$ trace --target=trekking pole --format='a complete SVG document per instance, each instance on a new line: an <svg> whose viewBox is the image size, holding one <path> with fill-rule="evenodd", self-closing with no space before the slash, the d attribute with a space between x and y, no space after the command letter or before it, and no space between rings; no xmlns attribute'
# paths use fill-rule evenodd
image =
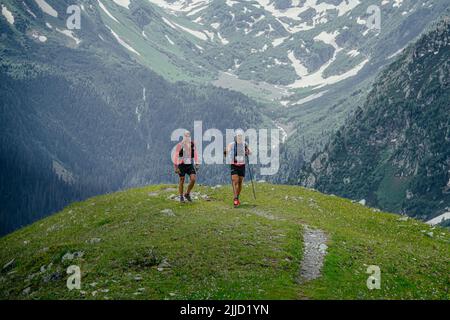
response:
<svg viewBox="0 0 450 320"><path fill-rule="evenodd" d="M254 185L252 169L251 170L249 159L247 154L246 156L247 163L248 165L248 169L249 173L252 186L253 195L255 200L256 200L256 196L255 185Z"/></svg>

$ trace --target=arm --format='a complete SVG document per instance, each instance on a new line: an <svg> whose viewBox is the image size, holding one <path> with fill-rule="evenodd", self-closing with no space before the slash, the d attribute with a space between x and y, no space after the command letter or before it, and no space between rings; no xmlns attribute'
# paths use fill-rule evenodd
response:
<svg viewBox="0 0 450 320"><path fill-rule="evenodd" d="M232 144L228 144L224 149L224 159L226 164L229 164L228 159L228 155L229 155L231 150Z"/></svg>
<svg viewBox="0 0 450 320"><path fill-rule="evenodd" d="M252 154L252 152L250 148L246 145L246 151L245 152L247 156Z"/></svg>
<svg viewBox="0 0 450 320"><path fill-rule="evenodd" d="M198 159L198 155L197 148L195 142L193 142L194 148L194 163L197 167L198 166L200 165Z"/></svg>
<svg viewBox="0 0 450 320"><path fill-rule="evenodd" d="M172 159L174 166L175 171L179 170L178 169L178 156L181 149L181 144L179 144L181 143L177 144L175 151L173 155Z"/></svg>
<svg viewBox="0 0 450 320"><path fill-rule="evenodd" d="M225 157L229 155L230 153L231 155L231 151L233 144L234 143L230 143L230 145L229 143L224 151L224 155Z"/></svg>

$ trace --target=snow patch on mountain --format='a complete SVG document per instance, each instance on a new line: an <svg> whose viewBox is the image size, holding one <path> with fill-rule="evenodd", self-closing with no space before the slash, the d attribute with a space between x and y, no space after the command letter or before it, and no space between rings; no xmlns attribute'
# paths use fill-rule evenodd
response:
<svg viewBox="0 0 450 320"><path fill-rule="evenodd" d="M371 50L358 46L375 33L362 27L366 24L368 1L356 0L287 0L283 1L263 0L147 0L156 13L155 18L160 20L167 30L160 33L160 41L169 48L174 45L190 56L193 52L199 55L198 59L206 59L210 62L217 58L218 63L212 67L222 71L240 71L236 76L248 79L263 79L270 82L283 84L286 89L307 88L318 88L342 81L359 73L370 60L364 55ZM386 10L396 12L392 7L400 8L396 14L411 7L408 1L398 0L379 0ZM120 9L113 4L129 8L131 0L114 0L112 5L103 0L97 0L102 3L122 22L124 10L120 10L120 15L112 9ZM224 51L227 44L229 49L238 52L241 61L235 61L234 57L230 58L232 64L222 63ZM261 68L257 71L248 68L248 62L253 63L255 58L251 54L261 56ZM269 75L274 69L288 71L278 79ZM359 42L347 43L348 34L354 34ZM178 39L189 39L192 45L184 46ZM312 39L331 46L314 46ZM141 51L143 55L147 54L135 42L131 44ZM306 40L302 45L298 43L299 39ZM365 32L365 40L358 31ZM384 58L397 49L385 53ZM208 51L207 57L199 54ZM344 33L338 37L341 42L335 40L340 33ZM202 41L207 41L208 45L203 45ZM123 36L119 29L114 28ZM241 64L246 67L240 69ZM152 29L148 28L147 33Z"/></svg>
<svg viewBox="0 0 450 320"><path fill-rule="evenodd" d="M351 57L355 57L359 55L361 53L357 50L353 49L354 50L350 50L347 54L348 55Z"/></svg>
<svg viewBox="0 0 450 320"><path fill-rule="evenodd" d="M302 78L308 75L308 71L307 67L302 64L301 61L296 58L292 50L288 52L288 57L291 62L292 62L292 66L293 66L298 76Z"/></svg>
<svg viewBox="0 0 450 320"><path fill-rule="evenodd" d="M321 97L329 91L327 90L323 91L320 91L322 92L312 94L306 97L301 99L294 103L291 104L294 105L301 105L319 98Z"/></svg>
<svg viewBox="0 0 450 320"><path fill-rule="evenodd" d="M131 0L113 0L115 4L116 3L118 5L123 7L129 9L130 1Z"/></svg>
<svg viewBox="0 0 450 320"><path fill-rule="evenodd" d="M401 6L403 2L403 0L394 0L393 7L397 7L397 8L401 7Z"/></svg>
<svg viewBox="0 0 450 320"><path fill-rule="evenodd" d="M8 23L11 23L9 24L13 25L15 20L13 14L8 9L5 5L2 4L2 15L4 16Z"/></svg>
<svg viewBox="0 0 450 320"><path fill-rule="evenodd" d="M370 61L366 59L350 70L342 74L330 76L326 78L322 77L324 72L336 59L337 55L342 49L336 44L336 38L339 34L339 31L335 31L331 33L323 31L313 39L316 41L321 41L334 47L335 51L332 58L315 72L311 74L305 73L305 67L300 65L299 64L292 52L287 57L293 62L293 66L297 74L300 78L288 86L292 88L318 87L318 88L337 83L341 81L354 76L358 74L361 69ZM356 54L355 50L352 54Z"/></svg>
<svg viewBox="0 0 450 320"><path fill-rule="evenodd" d="M22 2L22 3L25 8L25 9L29 15L30 14L34 19L37 19L37 17L35 13L33 12L25 2Z"/></svg>
<svg viewBox="0 0 450 320"><path fill-rule="evenodd" d="M204 30L201 32L204 32L207 36L209 39L213 40L215 36L216 35L212 32L208 30Z"/></svg>
<svg viewBox="0 0 450 320"><path fill-rule="evenodd" d="M205 6L194 9L188 13L187 12L187 16L190 16L195 15L200 12L206 9L207 7L208 9L208 5L205 5Z"/></svg>
<svg viewBox="0 0 450 320"><path fill-rule="evenodd" d="M330 12L337 11L337 15L340 17L350 12L361 3L359 0L343 0L336 4L332 4L319 0L302 0L292 1L290 6L285 9L277 9L274 0L256 0L260 7L266 11L281 24L286 31L292 34L313 29L318 25L327 23ZM303 17L301 15L312 10L315 15L311 18L312 23L305 22Z"/></svg>
<svg viewBox="0 0 450 320"><path fill-rule="evenodd" d="M402 48L400 49L389 56L388 59L391 59L397 56L403 52L405 48Z"/></svg>
<svg viewBox="0 0 450 320"><path fill-rule="evenodd" d="M358 0L344 0L336 7L338 11L338 16L342 16L349 12L358 6L361 2Z"/></svg>
<svg viewBox="0 0 450 320"><path fill-rule="evenodd" d="M180 29L204 41L206 41L208 40L208 36L204 33L199 31L193 30L189 28L183 26L171 21L164 17L162 18L164 22L174 29Z"/></svg>
<svg viewBox="0 0 450 320"><path fill-rule="evenodd" d="M400 8L402 6L403 2L403 0L383 0L381 3L382 6L388 5L388 4L392 3L392 7L395 8ZM427 3L425 2L421 5L423 6Z"/></svg>
<svg viewBox="0 0 450 320"><path fill-rule="evenodd" d="M450 211L449 211L434 218L426 222L427 224L432 225L436 225L441 223L449 219L450 219Z"/></svg>
<svg viewBox="0 0 450 320"><path fill-rule="evenodd" d="M355 8L360 4L360 0L343 0L337 5L331 4L324 2L317 3L320 1L318 0L307 0L300 6L292 6L284 10L280 10L276 8L274 2L271 0L256 0L265 10L270 12L273 16L278 18L287 17L293 20L299 21L303 19L299 15L311 8L315 10L317 14L316 17L319 17L325 13L329 10L338 10L338 16L342 16Z"/></svg>
<svg viewBox="0 0 450 320"><path fill-rule="evenodd" d="M357 21L357 24L364 25L368 24L366 23L368 22L360 17L358 17L356 23Z"/></svg>
<svg viewBox="0 0 450 320"><path fill-rule="evenodd" d="M58 14L56 10L52 7L44 0L35 0L36 3L43 12L53 17L58 17Z"/></svg>
<svg viewBox="0 0 450 320"><path fill-rule="evenodd" d="M98 0L99 5L100 7L107 15L108 16L115 21L115 22L120 23L107 9L104 5L100 0Z"/></svg>
<svg viewBox="0 0 450 320"><path fill-rule="evenodd" d="M219 39L223 45L227 45L229 42L228 40L222 37L220 33L217 34Z"/></svg>
<svg viewBox="0 0 450 320"><path fill-rule="evenodd" d="M190 29L186 27L179 25L175 23L175 25L186 32L187 32L201 40L206 41L208 40L208 37L202 32Z"/></svg>
<svg viewBox="0 0 450 320"><path fill-rule="evenodd" d="M209 0L191 0L190 2L183 0L178 0L169 2L164 0L147 0L150 2L162 8L172 12L182 12L189 13L193 11L194 10L198 10L200 5L200 7L206 5L211 1ZM193 13L194 14L197 12Z"/></svg>
<svg viewBox="0 0 450 320"><path fill-rule="evenodd" d="M275 65L286 65L289 64L285 62L281 62L279 59L275 58L274 57L274 61L273 59Z"/></svg>
<svg viewBox="0 0 450 320"><path fill-rule="evenodd" d="M230 0L226 0L226 4L230 7L233 7L233 5L238 4L240 3L237 1Z"/></svg>
<svg viewBox="0 0 450 320"><path fill-rule="evenodd" d="M175 29L177 29L175 25L170 21L166 18L164 17L162 17L163 22L164 22L172 28Z"/></svg>
<svg viewBox="0 0 450 320"><path fill-rule="evenodd" d="M33 31L31 35L32 38L37 40L41 42L41 43L45 43L47 41L47 37L41 34L38 31L34 30Z"/></svg>
<svg viewBox="0 0 450 320"><path fill-rule="evenodd" d="M65 29L62 30L58 28L56 28L56 32L57 31L62 34L68 37L74 41L75 41L76 45L80 44L81 42L81 40L74 35L73 31Z"/></svg>
<svg viewBox="0 0 450 320"><path fill-rule="evenodd" d="M356 66L348 71L344 73L339 75L334 75L323 79L323 74L325 70L329 67L334 60L333 59L324 65L317 71L289 85L290 88L298 88L315 87L320 88L329 85L334 84L354 76L356 76L369 61L369 59L366 59Z"/></svg>
<svg viewBox="0 0 450 320"><path fill-rule="evenodd" d="M172 45L176 44L166 35L165 36L166 40Z"/></svg>
<svg viewBox="0 0 450 320"><path fill-rule="evenodd" d="M110 31L119 44L121 45L128 50L139 56L141 56L142 55L126 42L108 26L106 26Z"/></svg>
<svg viewBox="0 0 450 320"><path fill-rule="evenodd" d="M281 44L287 39L290 37L280 37L282 38L277 38L272 41L272 46L275 47L276 47Z"/></svg>
<svg viewBox="0 0 450 320"><path fill-rule="evenodd" d="M315 37L314 38L315 41L321 41L334 47L336 51L339 51L340 49L336 42L336 38L339 34L339 31L334 31L333 33L329 33L325 31L324 31Z"/></svg>
<svg viewBox="0 0 450 320"><path fill-rule="evenodd" d="M258 33L254 35L254 37L258 37L265 34L265 31L259 31Z"/></svg>

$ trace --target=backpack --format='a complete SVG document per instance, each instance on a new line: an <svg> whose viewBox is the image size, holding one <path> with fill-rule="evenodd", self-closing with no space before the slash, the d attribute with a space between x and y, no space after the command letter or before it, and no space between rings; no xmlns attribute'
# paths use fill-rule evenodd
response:
<svg viewBox="0 0 450 320"><path fill-rule="evenodd" d="M194 158L195 146L194 142L192 140L191 143L191 159L193 159ZM183 158L184 152L182 151L184 151L182 147L179 152L179 158Z"/></svg>
<svg viewBox="0 0 450 320"><path fill-rule="evenodd" d="M235 140L234 144L233 149L234 147L233 158L233 162L234 164L238 163L237 158L238 155L237 144ZM248 145L245 141L244 144L244 155L243 155L245 158L245 151L249 150L248 149ZM245 159L243 162L245 163ZM240 161L239 163L241 163Z"/></svg>

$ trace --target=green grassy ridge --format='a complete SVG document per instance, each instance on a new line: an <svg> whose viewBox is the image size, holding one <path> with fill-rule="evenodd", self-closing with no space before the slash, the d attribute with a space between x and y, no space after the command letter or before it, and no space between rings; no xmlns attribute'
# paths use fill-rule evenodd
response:
<svg viewBox="0 0 450 320"><path fill-rule="evenodd" d="M61 212L15 232L0 239L0 267L15 258L14 267L0 272L0 299L304 299L448 299L449 277L448 259L450 251L449 232L441 228L434 229L416 220L401 221L397 215L381 213L340 198L293 186L277 186L263 183L257 185L258 200L252 200L249 185L244 188L242 208L232 209L230 186L215 188L202 186L195 189L202 194L207 194L211 201L198 200L191 204L180 204L167 198L174 193L173 186L152 186L95 197L83 202L71 204ZM302 224L325 230L329 237L328 248L322 278L300 285L296 282L302 256ZM66 289L66 268L73 264L81 266L82 286L81 291ZM380 266L382 274L381 290L369 291L366 286L366 267L372 264ZM83 256L70 261L61 261L66 252L83 251ZM176 216L170 216L160 212L170 208ZM171 267L158 270L164 260ZM97 243L90 243L95 238L102 239ZM41 266L52 266L41 272Z"/></svg>

